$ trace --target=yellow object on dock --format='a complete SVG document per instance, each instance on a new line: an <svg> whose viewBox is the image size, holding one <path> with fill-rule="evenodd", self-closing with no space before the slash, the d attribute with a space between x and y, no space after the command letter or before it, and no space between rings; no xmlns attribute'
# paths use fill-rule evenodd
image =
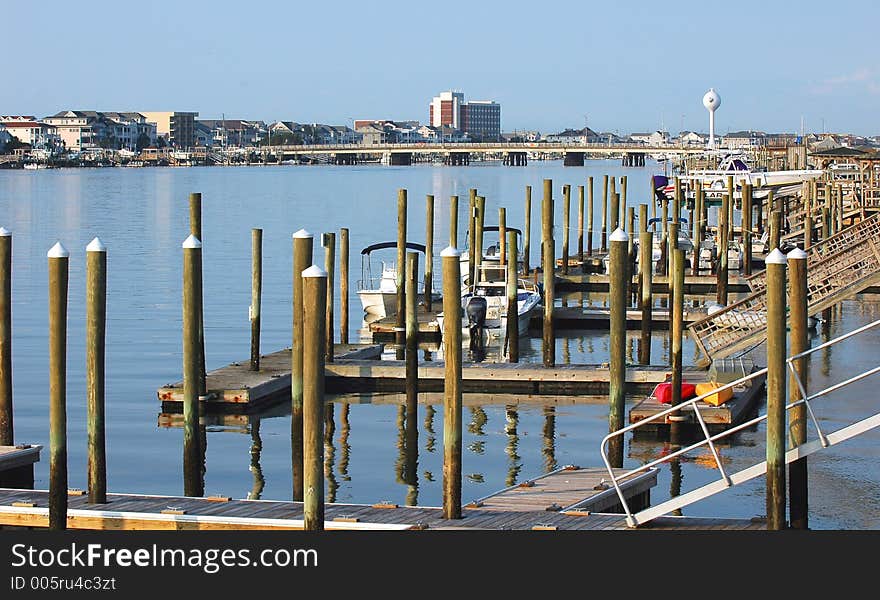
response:
<svg viewBox="0 0 880 600"><path fill-rule="evenodd" d="M728 387L718 392L716 392L703 398L702 401L714 406L722 405L733 397L733 388ZM696 394L698 397L711 392L716 389L723 387L715 382L704 382L696 384Z"/></svg>

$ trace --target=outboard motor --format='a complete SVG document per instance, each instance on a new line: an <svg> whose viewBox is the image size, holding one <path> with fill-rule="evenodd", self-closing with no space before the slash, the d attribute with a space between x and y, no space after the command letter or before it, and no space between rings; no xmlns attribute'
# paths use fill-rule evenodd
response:
<svg viewBox="0 0 880 600"><path fill-rule="evenodd" d="M476 296L472 296L469 300L466 306L466 312L470 336L470 349L473 350L483 347L483 330L485 327L487 312L487 302L484 297Z"/></svg>

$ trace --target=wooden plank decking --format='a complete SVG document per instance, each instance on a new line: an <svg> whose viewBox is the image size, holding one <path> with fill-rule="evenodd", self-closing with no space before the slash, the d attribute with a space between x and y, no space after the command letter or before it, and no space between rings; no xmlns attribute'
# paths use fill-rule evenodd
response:
<svg viewBox="0 0 880 600"><path fill-rule="evenodd" d="M24 487L29 488L33 486L33 465L40 460L41 445L20 444L13 446L0 446L0 487Z"/></svg>
<svg viewBox="0 0 880 600"><path fill-rule="evenodd" d="M719 406L715 406L701 402L699 408L701 416L709 427L715 429L725 429L745 421L748 415L752 414L756 404L763 398L764 385L767 377L762 375L733 388L733 397L725 403ZM649 396L633 406L629 413L629 423L635 423L671 408L669 404L661 404L656 398ZM682 416L687 418L685 425L700 427L694 416L693 407L690 406L682 410ZM695 379L685 376L683 380L693 383L707 380L705 373L702 379ZM663 427L670 423L668 417L664 420L657 419L657 427Z"/></svg>
<svg viewBox="0 0 880 600"><path fill-rule="evenodd" d="M287 348L261 357L260 371L249 371L249 361L245 360L211 371L206 376L206 388L209 396L205 401L205 408L209 411L219 406L226 410L257 410L273 403L290 392L291 349ZM373 344L337 344L334 353L335 359L342 360L353 358L374 362L381 356L382 346ZM161 386L157 391L158 399L162 402L163 410L172 410L183 402L183 381Z"/></svg>
<svg viewBox="0 0 880 600"><path fill-rule="evenodd" d="M303 529L303 505L299 502L264 500L243 500L220 497L200 498L109 493L107 504L89 504L87 495L74 491L68 498L68 529L103 530L184 530ZM505 510L478 508L465 508L461 520L447 520L442 517L442 509L434 507L329 503L325 507L325 528L367 530L474 529L507 530L555 529L562 530L628 530L623 514L597 513L582 510L561 511ZM0 528L9 527L48 528L48 491L0 489ZM767 529L763 520L678 517L658 518L650 524L649 530Z"/></svg>
<svg viewBox="0 0 880 600"><path fill-rule="evenodd" d="M466 507L495 511L554 511L609 512L620 510L619 499L616 492L607 482L609 475L605 468L582 468L575 466L567 466L538 477L530 479L470 503ZM630 508L648 506L650 489L657 484L657 469L651 469L627 480L620 485ZM615 476L621 475L626 469L615 469Z"/></svg>

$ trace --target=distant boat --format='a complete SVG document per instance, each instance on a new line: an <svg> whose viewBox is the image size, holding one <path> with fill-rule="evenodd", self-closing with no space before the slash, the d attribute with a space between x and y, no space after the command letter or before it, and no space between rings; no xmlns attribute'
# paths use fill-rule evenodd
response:
<svg viewBox="0 0 880 600"><path fill-rule="evenodd" d="M22 166L26 169L30 170L45 169L49 167L45 164L41 163L26 163Z"/></svg>
<svg viewBox="0 0 880 600"><path fill-rule="evenodd" d="M372 253L381 250L397 248L397 241L376 243L362 249L361 279L357 282L358 294L365 314L375 318L383 318L397 313L397 264L390 262L381 261L381 270L378 278L373 276L371 257ZM411 242L407 242L405 247L409 250L416 250L424 255L426 250L424 245ZM432 290L432 302L441 300L441 295ZM419 288L420 297L424 292L424 285L420 283Z"/></svg>
<svg viewBox="0 0 880 600"><path fill-rule="evenodd" d="M505 338L509 316L507 310L507 288L506 269L499 265L481 265L481 279L474 285L465 287L461 294L462 314L462 332L465 337L473 337L484 334L488 337ZM517 328L520 335L527 335L533 313L541 303L542 297L537 285L527 279L517 278ZM444 316L442 312L437 315L438 324L443 332Z"/></svg>

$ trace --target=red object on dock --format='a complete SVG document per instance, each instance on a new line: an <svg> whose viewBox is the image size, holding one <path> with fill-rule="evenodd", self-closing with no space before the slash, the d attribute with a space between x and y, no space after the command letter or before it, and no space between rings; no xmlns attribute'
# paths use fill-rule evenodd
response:
<svg viewBox="0 0 880 600"><path fill-rule="evenodd" d="M672 397L672 384L669 382L665 382L657 385L652 394L661 404L670 404ZM695 396L696 389L694 384L682 382L681 387L681 400L686 400Z"/></svg>

